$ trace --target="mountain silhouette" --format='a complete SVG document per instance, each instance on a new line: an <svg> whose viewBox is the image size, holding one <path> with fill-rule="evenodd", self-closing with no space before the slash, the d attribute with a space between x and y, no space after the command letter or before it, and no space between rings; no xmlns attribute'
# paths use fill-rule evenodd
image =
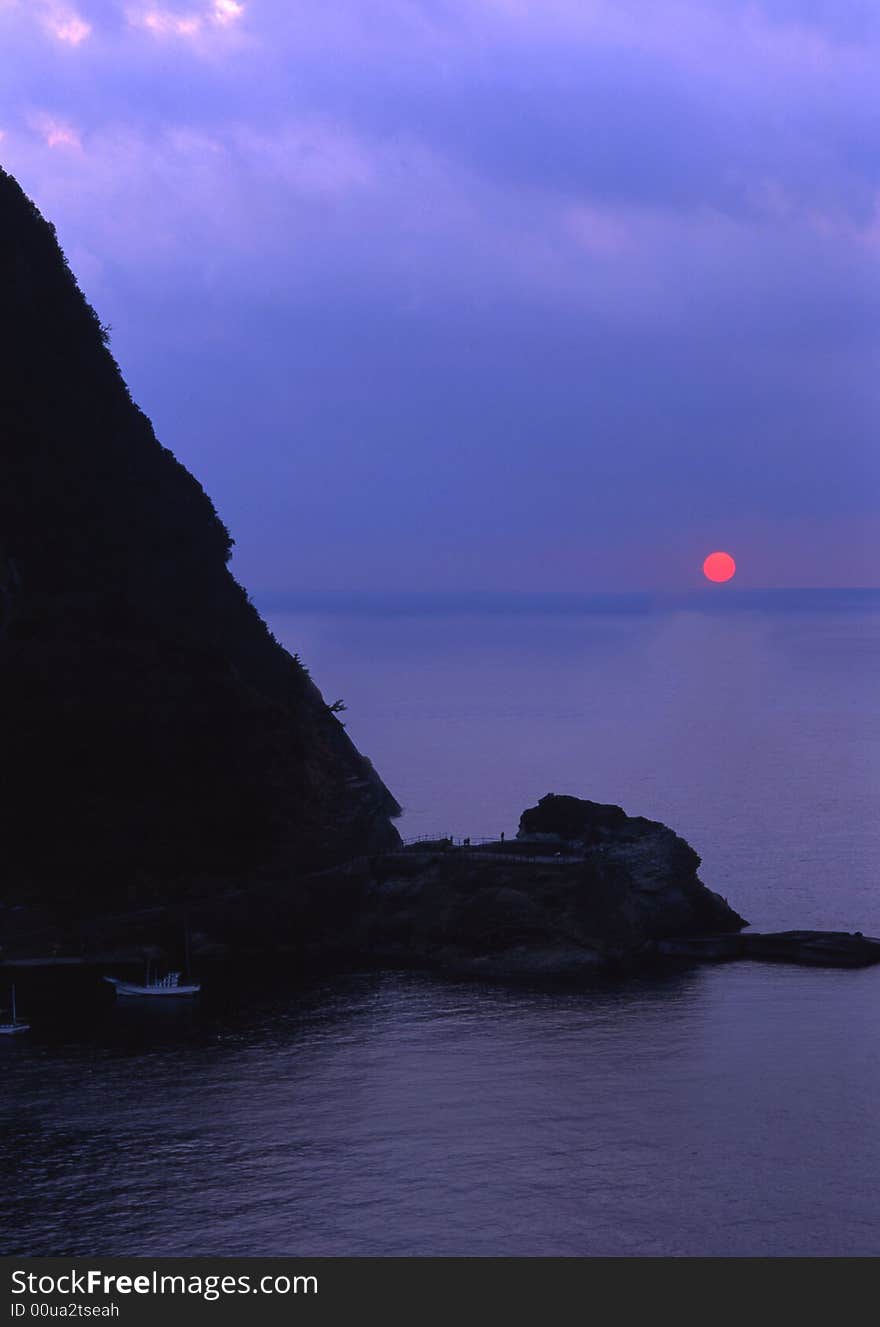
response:
<svg viewBox="0 0 880 1327"><path fill-rule="evenodd" d="M227 567L233 541L199 483L156 438L149 420L131 399L97 315L82 296L50 225L9 175L0 171L0 735L0 828L7 886L28 897L76 906L106 899L175 898L193 878L232 877L244 884L264 871L296 873L396 844L396 801L352 742L299 661L279 645Z"/></svg>

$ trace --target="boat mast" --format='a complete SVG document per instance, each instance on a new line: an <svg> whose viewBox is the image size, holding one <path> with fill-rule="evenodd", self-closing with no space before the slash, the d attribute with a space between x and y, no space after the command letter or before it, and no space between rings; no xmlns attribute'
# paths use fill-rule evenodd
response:
<svg viewBox="0 0 880 1327"><path fill-rule="evenodd" d="M12 988L12 1024L13 1026L17 1023L16 1004L16 993L15 986L13 983Z"/></svg>

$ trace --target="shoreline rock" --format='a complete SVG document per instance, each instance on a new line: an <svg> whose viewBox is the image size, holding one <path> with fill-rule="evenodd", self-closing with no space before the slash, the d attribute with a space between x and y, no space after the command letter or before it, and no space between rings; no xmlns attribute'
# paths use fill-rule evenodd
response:
<svg viewBox="0 0 880 1327"><path fill-rule="evenodd" d="M803 965L830 967L862 967L880 963L880 938L867 937L859 933L796 930L773 933L747 933L741 937L744 945L744 957L766 961L791 962Z"/></svg>
<svg viewBox="0 0 880 1327"><path fill-rule="evenodd" d="M667 938L739 932L748 923L719 895L708 889L698 877L700 857L686 841L662 823L628 815L620 808L552 794L523 814L517 840L469 847L439 843L415 845L374 857L359 869L354 934L339 930L339 909L332 907L332 898L343 889L341 873L322 873L322 896L312 899L318 911L331 904L321 940L331 951L336 944L378 960L471 975L512 976L583 976L629 970L656 959L657 943Z"/></svg>

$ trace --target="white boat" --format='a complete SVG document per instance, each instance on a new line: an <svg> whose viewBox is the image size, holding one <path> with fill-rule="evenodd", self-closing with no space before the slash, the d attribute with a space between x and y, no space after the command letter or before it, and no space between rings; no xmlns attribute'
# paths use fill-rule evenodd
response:
<svg viewBox="0 0 880 1327"><path fill-rule="evenodd" d="M21 1021L17 1019L15 988L13 984L11 993L12 1011L12 1021L7 1023L0 1023L0 1035L13 1035L27 1032L30 1026L27 1022Z"/></svg>
<svg viewBox="0 0 880 1327"><path fill-rule="evenodd" d="M200 993L201 983L181 980L181 972L172 972L163 977L152 980L148 979L142 984L129 982L106 975L103 979L115 988L117 997L161 997L168 998L191 997Z"/></svg>

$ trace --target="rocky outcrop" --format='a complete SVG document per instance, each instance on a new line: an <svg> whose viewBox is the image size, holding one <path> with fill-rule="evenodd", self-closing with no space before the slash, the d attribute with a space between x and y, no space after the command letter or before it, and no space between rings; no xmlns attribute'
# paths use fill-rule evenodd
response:
<svg viewBox="0 0 880 1327"><path fill-rule="evenodd" d="M858 932L787 931L772 933L750 933L741 937L743 957L765 961L789 962L810 966L858 968L880 964L880 939L865 936Z"/></svg>
<svg viewBox="0 0 880 1327"><path fill-rule="evenodd" d="M521 815L517 837L520 842L541 842L558 847L568 846L574 848L601 842L611 836L616 836L629 821L629 836L640 826L655 823L627 816L619 805L598 803L568 795L548 794L534 807L526 809Z"/></svg>
<svg viewBox="0 0 880 1327"><path fill-rule="evenodd" d="M199 484L156 439L149 421L132 401L108 348L106 332L78 289L50 227L9 176L0 171L0 333L0 733L0 824L7 898L51 900L68 910L177 897L199 876L226 876L245 883L259 870L282 878L400 842L390 820L400 809L365 758L358 753L301 663L278 645L227 567L232 540Z"/></svg>
<svg viewBox="0 0 880 1327"><path fill-rule="evenodd" d="M725 934L671 937L658 942L657 953L662 959L690 963L715 963L739 959L791 963L807 966L858 968L880 964L880 939L865 936L860 933L809 931L794 931L766 933L751 932L739 935Z"/></svg>
<svg viewBox="0 0 880 1327"><path fill-rule="evenodd" d="M357 898L348 905L358 929L345 937L331 917L321 936L321 944L343 943L375 960L495 976L534 975L577 976L635 966L657 953L657 943L667 937L738 932L746 923L720 896L707 889L698 878L699 856L687 843L666 826L610 808L572 798L548 798L523 816L523 838L474 848L426 844L383 855L356 869L359 880L322 885L322 898L331 899L336 888L354 890ZM536 817L542 827L530 837Z"/></svg>

